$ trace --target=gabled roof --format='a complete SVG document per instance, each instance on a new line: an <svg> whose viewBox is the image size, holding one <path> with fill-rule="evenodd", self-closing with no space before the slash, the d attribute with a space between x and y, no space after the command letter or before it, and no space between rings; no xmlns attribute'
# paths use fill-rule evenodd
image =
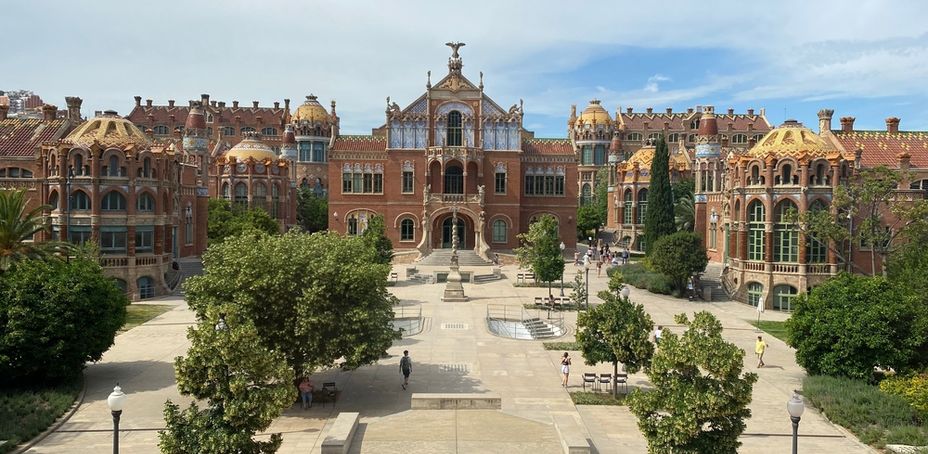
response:
<svg viewBox="0 0 928 454"><path fill-rule="evenodd" d="M336 138L330 151L386 151L386 138L381 136L361 135L341 135Z"/></svg>
<svg viewBox="0 0 928 454"><path fill-rule="evenodd" d="M523 140L522 145L523 152L527 154L554 155L574 155L574 149L569 139L539 138L528 139Z"/></svg>
<svg viewBox="0 0 928 454"><path fill-rule="evenodd" d="M33 119L8 118L0 122L0 157L32 157L39 146L44 142L59 140L66 135L70 128L70 122L66 119L45 120Z"/></svg>
<svg viewBox="0 0 928 454"><path fill-rule="evenodd" d="M855 130L851 131L833 130L832 137L846 153L854 153L857 149L861 150L861 163L863 167L876 167L882 165L892 168L898 166L898 155L904 152L910 154L910 166L921 168L928 168L928 131L903 131L891 133L884 130L878 131Z"/></svg>
<svg viewBox="0 0 928 454"><path fill-rule="evenodd" d="M660 130L665 122L669 122L669 128L675 130L688 128L691 120L701 118L702 112L690 112L669 113L664 112L644 113L631 113L623 112L618 116L617 121L620 126L624 125L627 130L637 130L644 129L644 124L648 122L648 129ZM715 112L719 133L725 133L728 129L728 124L732 123L733 130L746 131L749 125L753 125L753 131L763 132L770 131L772 127L764 115L731 114Z"/></svg>

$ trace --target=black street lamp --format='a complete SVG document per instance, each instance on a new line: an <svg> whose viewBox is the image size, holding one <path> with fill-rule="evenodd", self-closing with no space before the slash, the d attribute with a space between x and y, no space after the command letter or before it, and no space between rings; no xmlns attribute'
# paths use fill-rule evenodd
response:
<svg viewBox="0 0 928 454"><path fill-rule="evenodd" d="M564 268L562 268L562 272L560 290L560 296L563 297L564 295ZM562 241L559 246L561 253L561 257L563 263L564 259L563 254L566 247L563 241Z"/></svg>
<svg viewBox="0 0 928 454"><path fill-rule="evenodd" d="M588 254L584 259L585 281L586 292L585 293L585 305L587 310L589 310L589 273L591 266L591 260Z"/></svg>
<svg viewBox="0 0 928 454"><path fill-rule="evenodd" d="M787 409L791 419L793 432L792 441L792 454L798 454L798 428L801 416L804 411L804 403L801 397L796 393L794 393L791 399L787 403Z"/></svg>
<svg viewBox="0 0 928 454"><path fill-rule="evenodd" d="M111 411L114 426L113 427L114 440L113 443L113 454L119 454L119 423L123 407L127 396L122 392L121 387L117 384L107 399L107 403Z"/></svg>

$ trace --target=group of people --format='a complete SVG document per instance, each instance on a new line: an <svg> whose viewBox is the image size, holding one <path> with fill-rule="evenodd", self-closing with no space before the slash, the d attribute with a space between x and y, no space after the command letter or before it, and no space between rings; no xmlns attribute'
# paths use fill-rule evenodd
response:
<svg viewBox="0 0 928 454"><path fill-rule="evenodd" d="M611 251L610 247L607 243L600 245L598 250L592 247L588 248L585 256L582 258L579 251L575 252L574 261L574 266L580 266L587 262L591 263L595 262L597 269L597 276L601 276L602 270L604 266L615 266L628 264L630 253L627 247L620 251Z"/></svg>

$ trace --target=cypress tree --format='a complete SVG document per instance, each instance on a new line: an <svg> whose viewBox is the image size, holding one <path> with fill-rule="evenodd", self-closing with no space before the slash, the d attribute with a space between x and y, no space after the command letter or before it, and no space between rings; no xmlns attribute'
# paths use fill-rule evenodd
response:
<svg viewBox="0 0 928 454"><path fill-rule="evenodd" d="M675 232L675 224L673 200L669 169L669 150L662 135L656 142L655 151L650 170L650 184L648 189L647 206L644 229L647 245L652 245L661 237Z"/></svg>

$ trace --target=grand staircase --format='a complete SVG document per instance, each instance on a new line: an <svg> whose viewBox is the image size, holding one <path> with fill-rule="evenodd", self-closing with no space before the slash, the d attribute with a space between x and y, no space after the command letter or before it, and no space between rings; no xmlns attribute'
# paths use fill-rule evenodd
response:
<svg viewBox="0 0 928 454"><path fill-rule="evenodd" d="M449 266L451 261L451 249L437 249L416 263L417 265L430 266ZM484 260L477 255L473 250L458 250L458 258L459 266L489 266L493 263Z"/></svg>
<svg viewBox="0 0 928 454"><path fill-rule="evenodd" d="M711 299L713 301L727 301L731 299L721 284L720 276L722 271L722 265L717 263L710 263L706 268L705 272L701 276L700 281L703 286L708 286L712 288Z"/></svg>

